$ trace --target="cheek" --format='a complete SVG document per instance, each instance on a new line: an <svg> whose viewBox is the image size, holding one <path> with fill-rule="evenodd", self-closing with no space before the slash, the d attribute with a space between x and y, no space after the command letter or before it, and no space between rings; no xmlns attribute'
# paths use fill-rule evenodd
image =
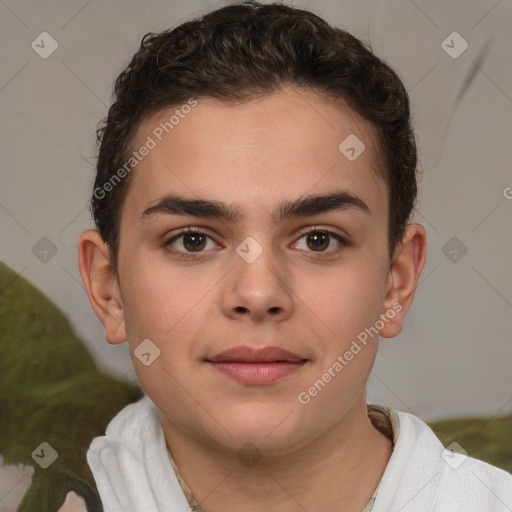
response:
<svg viewBox="0 0 512 512"><path fill-rule="evenodd" d="M128 335L128 342L134 370L142 387L158 406L163 406L171 395L177 408L184 407L182 383L186 383L189 375L194 372L192 355L196 324L194 320L201 311L201 304L196 295L175 276L166 275L155 266L150 270L133 274L130 284L126 283L123 293L128 299L125 303L125 319ZM139 355L150 352L149 361L145 361ZM139 347L149 344L146 340L150 340L149 346L142 351Z"/></svg>
<svg viewBox="0 0 512 512"><path fill-rule="evenodd" d="M381 291L375 284L375 275L369 277L372 286L364 285L368 274L353 267L351 271L345 274L341 272L329 287L325 287L323 293L311 294L308 300L315 304L315 315L322 322L316 322L319 326L318 337L321 348L317 353L318 359L312 368L297 397L300 404L305 406L304 412L308 418L323 417L328 423L337 421L342 411L348 410L364 390L366 381L374 362L377 353L379 336L375 325L379 318Z"/></svg>
<svg viewBox="0 0 512 512"><path fill-rule="evenodd" d="M303 283L302 292L298 294L306 307L312 311L319 327L325 334L327 352L341 351L366 328L373 326L379 317L384 287L377 284L386 282L381 270L370 259L362 257L357 264L340 267L339 272L332 273L327 280L311 282L309 279Z"/></svg>
<svg viewBox="0 0 512 512"><path fill-rule="evenodd" d="M179 381L186 380L202 354L200 341L208 338L200 333L206 323L211 328L210 319L212 315L212 294L208 294L215 281L210 273L207 277L195 271L195 275L177 268L171 269L154 261L134 265L124 270L130 278L124 280L123 295L126 299L124 305L129 347L135 369L143 387L150 386L155 382L167 381L173 386L171 375ZM135 357L134 353L143 340L148 339L157 346L159 352L158 359L150 366L146 367Z"/></svg>
<svg viewBox="0 0 512 512"><path fill-rule="evenodd" d="M173 330L179 328L180 324L185 317L193 311L204 295L208 284L176 267L172 269L155 259L136 262L125 270L123 292L125 311L125 320L130 333L134 336L141 336L148 337L150 334L158 338L164 338L171 335Z"/></svg>

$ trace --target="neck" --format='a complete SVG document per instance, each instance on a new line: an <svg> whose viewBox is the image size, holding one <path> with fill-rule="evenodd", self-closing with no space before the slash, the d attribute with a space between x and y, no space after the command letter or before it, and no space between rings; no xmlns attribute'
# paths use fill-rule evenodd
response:
<svg viewBox="0 0 512 512"><path fill-rule="evenodd" d="M233 511L256 512L275 510L294 512L302 510L338 510L342 507L347 512L361 512L376 488L391 456L391 442L372 425L367 414L366 400L358 402L344 418L342 424L336 424L317 438L286 455L275 456L259 453L260 458L241 460L230 452L215 450L189 438L183 433L162 424L167 441L180 472L197 501L209 512L229 512Z"/></svg>

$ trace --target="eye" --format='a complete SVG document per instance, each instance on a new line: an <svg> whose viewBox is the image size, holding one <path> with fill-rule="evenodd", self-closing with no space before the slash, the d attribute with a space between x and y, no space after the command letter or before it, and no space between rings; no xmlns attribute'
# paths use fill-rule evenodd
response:
<svg viewBox="0 0 512 512"><path fill-rule="evenodd" d="M207 233L194 227L186 227L165 241L162 245L167 249L177 253L183 257L192 257L196 254L204 253L209 249L213 249L219 246ZM300 236L294 244L296 248L309 252L322 253L336 253L344 247L350 245L345 238L338 233L328 228L319 227L305 229L301 231Z"/></svg>
<svg viewBox="0 0 512 512"><path fill-rule="evenodd" d="M316 227L312 229L310 228L302 232L300 237L295 244L298 249L316 252L335 252L341 248L348 245L345 239L338 233L326 228Z"/></svg>
<svg viewBox="0 0 512 512"><path fill-rule="evenodd" d="M164 247L170 247L178 252L191 253L203 253L205 248L214 248L216 245L212 238L205 233L195 228L189 227L182 230L176 235L173 236L164 243ZM208 241L211 242L212 247L208 247Z"/></svg>

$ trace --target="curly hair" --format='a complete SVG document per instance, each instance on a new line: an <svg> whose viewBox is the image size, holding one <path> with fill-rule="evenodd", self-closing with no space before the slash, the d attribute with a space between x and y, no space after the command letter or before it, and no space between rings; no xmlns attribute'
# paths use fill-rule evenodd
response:
<svg viewBox="0 0 512 512"><path fill-rule="evenodd" d="M270 94L287 86L313 91L324 97L341 100L376 127L383 165L379 171L386 183L389 193L388 249L390 258L401 241L417 196L417 154L415 138L411 127L408 95L399 77L389 66L372 53L370 46L343 30L332 26L315 14L279 3L267 4L247 1L229 5L160 33L148 33L142 39L139 49L115 81L114 101L96 133L99 150L95 183L90 209L100 235L110 248L110 264L117 270L121 208L133 173L122 173L123 178L112 184L112 177L130 157L131 145L142 122L156 112L191 102L190 98L209 97L228 103L243 102Z"/></svg>

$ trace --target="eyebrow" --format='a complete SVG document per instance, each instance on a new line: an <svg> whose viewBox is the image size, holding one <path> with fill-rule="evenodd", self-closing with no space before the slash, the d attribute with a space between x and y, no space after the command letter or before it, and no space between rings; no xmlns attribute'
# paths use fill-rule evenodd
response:
<svg viewBox="0 0 512 512"><path fill-rule="evenodd" d="M312 216L333 211L356 210L372 216L370 210L366 203L359 197L347 191L340 191L322 195L307 195L291 201L287 200L278 205L271 213L272 220L277 223L286 219L307 216ZM171 194L161 198L157 204L144 210L140 219L155 214L188 215L203 218L219 218L233 223L245 217L244 209L239 204L228 204L214 200L200 199L191 199Z"/></svg>

